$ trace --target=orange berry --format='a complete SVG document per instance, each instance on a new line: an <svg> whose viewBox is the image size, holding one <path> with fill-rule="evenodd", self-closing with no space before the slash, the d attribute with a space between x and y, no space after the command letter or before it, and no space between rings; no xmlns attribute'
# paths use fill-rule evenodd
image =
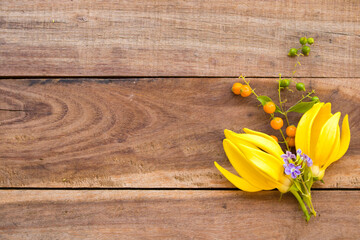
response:
<svg viewBox="0 0 360 240"><path fill-rule="evenodd" d="M233 84L232 88L232 92L236 95L240 95L240 90L243 85L240 83L237 82Z"/></svg>
<svg viewBox="0 0 360 240"><path fill-rule="evenodd" d="M278 138L276 136L272 135L269 136L271 137L277 142L278 142Z"/></svg>
<svg viewBox="0 0 360 240"><path fill-rule="evenodd" d="M291 137L295 137L296 131L296 127L294 125L290 125L292 126L288 126L286 129L286 132L287 136Z"/></svg>
<svg viewBox="0 0 360 240"><path fill-rule="evenodd" d="M287 136L286 141L289 147L294 147L295 145L295 138L293 137L288 137Z"/></svg>
<svg viewBox="0 0 360 240"><path fill-rule="evenodd" d="M263 110L267 113L270 114L274 113L276 109L276 105L272 102L268 102L263 106Z"/></svg>
<svg viewBox="0 0 360 240"><path fill-rule="evenodd" d="M240 89L240 93L242 97L247 97L251 95L252 91L251 87L250 87L247 85L243 85Z"/></svg>
<svg viewBox="0 0 360 240"><path fill-rule="evenodd" d="M282 128L283 124L283 120L281 118L277 117L275 118L272 120L271 120L270 124L273 129L278 130Z"/></svg>

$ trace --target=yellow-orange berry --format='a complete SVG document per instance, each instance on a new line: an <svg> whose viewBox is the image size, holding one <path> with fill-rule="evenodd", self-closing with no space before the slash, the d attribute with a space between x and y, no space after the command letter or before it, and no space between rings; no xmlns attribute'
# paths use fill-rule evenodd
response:
<svg viewBox="0 0 360 240"><path fill-rule="evenodd" d="M295 137L296 131L296 127L294 125L290 125L292 126L288 126L286 129L286 132L287 136L291 137Z"/></svg>
<svg viewBox="0 0 360 240"><path fill-rule="evenodd" d="M295 138L293 137L288 137L287 136L286 141L289 147L294 147L295 145Z"/></svg>
<svg viewBox="0 0 360 240"><path fill-rule="evenodd" d="M278 138L276 136L272 135L269 136L271 137L277 142L278 142Z"/></svg>
<svg viewBox="0 0 360 240"><path fill-rule="evenodd" d="M247 97L251 95L252 91L251 87L250 87L247 85L243 85L240 89L240 93L242 97Z"/></svg>
<svg viewBox="0 0 360 240"><path fill-rule="evenodd" d="M233 84L232 88L232 92L236 95L240 95L240 90L243 85L240 83L237 82Z"/></svg>
<svg viewBox="0 0 360 240"><path fill-rule="evenodd" d="M270 124L273 129L278 130L282 128L283 124L283 120L281 118L277 117L273 119L270 123Z"/></svg>
<svg viewBox="0 0 360 240"><path fill-rule="evenodd" d="M267 113L270 114L274 113L276 109L276 105L272 102L268 102L263 106L263 110Z"/></svg>

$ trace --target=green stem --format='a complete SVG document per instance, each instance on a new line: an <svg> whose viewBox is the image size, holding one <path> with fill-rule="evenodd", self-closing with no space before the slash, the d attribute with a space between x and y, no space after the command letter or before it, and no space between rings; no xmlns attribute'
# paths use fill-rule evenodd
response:
<svg viewBox="0 0 360 240"><path fill-rule="evenodd" d="M249 82L246 81L244 76L240 75L242 76L240 76L246 84L250 87L253 94L258 98L258 96L255 92L251 87L249 83Z"/></svg>
<svg viewBox="0 0 360 240"><path fill-rule="evenodd" d="M310 92L305 96L304 96L298 101L292 106L294 106L299 103L303 101L303 100L307 98L312 94L316 92L313 90ZM288 113L288 111L290 108L285 112L285 114L284 115Z"/></svg>
<svg viewBox="0 0 360 240"><path fill-rule="evenodd" d="M279 103L281 112L285 117L288 126L290 125L289 122L287 115L287 112L284 113L283 106L282 107L281 92L281 74L279 74L279 82L278 91ZM285 137L281 129L279 129L280 132L285 143L287 150L290 151L290 149L287 142Z"/></svg>
<svg viewBox="0 0 360 240"><path fill-rule="evenodd" d="M280 84L281 78L281 74L280 76L279 82L278 93L279 99L280 109L283 114L284 115L288 126L290 126L290 124L287 116L287 112L284 112L282 103L283 103L281 99L281 88Z"/></svg>
<svg viewBox="0 0 360 240"><path fill-rule="evenodd" d="M285 137L281 129L279 129L280 132L285 143L287 150L290 151L290 149L287 142Z"/></svg>
<svg viewBox="0 0 360 240"><path fill-rule="evenodd" d="M285 112L284 115L287 122L287 125L290 126L290 124L287 116L287 112Z"/></svg>
<svg viewBox="0 0 360 240"><path fill-rule="evenodd" d="M298 193L296 189L296 188L291 187L290 191L295 197L298 201L303 212L304 212L307 223L310 219L310 215L307 209L303 200Z"/></svg>
<svg viewBox="0 0 360 240"><path fill-rule="evenodd" d="M312 203L311 192L311 186L308 187L305 183L302 177L301 176L301 181L305 189L306 193L306 194L303 195L303 198L306 203L308 206L311 212L314 216L316 216L316 212Z"/></svg>
<svg viewBox="0 0 360 240"><path fill-rule="evenodd" d="M301 64L298 59L301 55L304 55L300 53L301 54L296 54L296 63L294 67L294 69L291 76L291 81L296 83L297 82L293 80L293 78L296 72L296 69L298 64L298 62L300 66ZM298 48L300 49L297 49L298 52L301 48Z"/></svg>
<svg viewBox="0 0 360 240"><path fill-rule="evenodd" d="M283 110L281 98L281 74L279 74L279 82L278 91L279 103L281 112L285 112Z"/></svg>

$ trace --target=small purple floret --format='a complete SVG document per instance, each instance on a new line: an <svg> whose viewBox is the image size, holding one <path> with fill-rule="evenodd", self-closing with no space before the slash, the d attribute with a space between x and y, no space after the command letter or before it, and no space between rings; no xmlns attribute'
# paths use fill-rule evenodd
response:
<svg viewBox="0 0 360 240"><path fill-rule="evenodd" d="M282 154L281 157L285 160L283 161L291 159L296 159L296 156L289 151L286 151L286 154Z"/></svg>
<svg viewBox="0 0 360 240"><path fill-rule="evenodd" d="M306 154L302 154L301 156L305 162L306 162L307 166L311 167L313 163L312 159L308 156Z"/></svg>
<svg viewBox="0 0 360 240"><path fill-rule="evenodd" d="M292 163L291 163L287 165L285 169L285 174L288 175L292 175L290 176L294 179L298 177L297 176L301 174L300 168L302 167L300 166L296 166Z"/></svg>

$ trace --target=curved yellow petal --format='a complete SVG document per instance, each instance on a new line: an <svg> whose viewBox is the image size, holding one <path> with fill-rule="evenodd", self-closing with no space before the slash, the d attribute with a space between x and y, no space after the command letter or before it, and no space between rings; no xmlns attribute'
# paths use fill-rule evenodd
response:
<svg viewBox="0 0 360 240"><path fill-rule="evenodd" d="M277 188L280 192L284 193L288 192L292 184L292 178L291 180L290 176L283 175L280 180L281 185L278 187Z"/></svg>
<svg viewBox="0 0 360 240"><path fill-rule="evenodd" d="M236 145L245 145L252 148L257 149L257 146L250 142L238 137L237 135L241 135L242 134L238 134L230 130L226 129L224 130L224 134L226 138L227 139L228 139Z"/></svg>
<svg viewBox="0 0 360 240"><path fill-rule="evenodd" d="M332 154L336 154L338 153L338 149L336 149L336 141L339 141L339 135L340 137L338 130L339 129L338 124L341 114L339 111L338 113L334 114L324 125L321 130L319 136L319 138L316 144L315 155L314 160L313 158L313 163L321 168L329 159L332 155Z"/></svg>
<svg viewBox="0 0 360 240"><path fill-rule="evenodd" d="M324 125L332 115L331 112L331 103L326 103L319 111L317 115L314 120L311 131L310 148L309 156L313 158L314 158L315 154L316 144L319 138L321 130Z"/></svg>
<svg viewBox="0 0 360 240"><path fill-rule="evenodd" d="M333 146L331 152L330 156L328 157L329 158L324 160L326 161L321 162L319 166L321 166L321 170L325 170L329 165L337 160L337 153L339 152L340 146L340 129L338 125L337 127L336 138Z"/></svg>
<svg viewBox="0 0 360 240"><path fill-rule="evenodd" d="M270 177L274 181L279 182L280 179L284 172L283 163L284 162L279 162L278 159L271 155L263 151L259 150L252 149L246 146L239 146L240 150L244 153L245 157L251 161L257 168L261 170Z"/></svg>
<svg viewBox="0 0 360 240"><path fill-rule="evenodd" d="M255 135L263 137L277 144L277 143L274 138L273 138L269 135L264 133L252 130L247 128L243 128L243 131L246 133Z"/></svg>
<svg viewBox="0 0 360 240"><path fill-rule="evenodd" d="M228 139L240 148L239 146L242 145L252 147L252 145L255 145L257 150L259 148L277 158L279 164L283 164L283 159L282 161L281 155L284 154L284 153L279 145L276 141L271 141L268 139L258 135L248 134L238 134L229 130L227 130L225 134L226 138ZM246 144L242 143L246 142Z"/></svg>
<svg viewBox="0 0 360 240"><path fill-rule="evenodd" d="M340 142L340 148L338 154L337 152L337 156L336 160L340 159L346 152L348 149L350 143L350 139L351 137L349 124L348 115L345 115L344 119L343 119L341 135Z"/></svg>
<svg viewBox="0 0 360 240"><path fill-rule="evenodd" d="M254 186L265 190L269 190L275 188L274 183L272 183L270 178L261 172L261 170L257 169L256 165L247 159L242 152L238 149L234 143L227 139L223 139L223 146L226 154L230 162L240 176Z"/></svg>
<svg viewBox="0 0 360 240"><path fill-rule="evenodd" d="M345 154L348 149L350 142L350 130L349 126L348 115L346 115L343 120L342 126L341 137L339 136L340 134L339 132L338 137L339 138L338 143L337 149L339 150L336 152L334 150L334 152L330 159L326 163L323 167L323 169L325 169L331 164L339 159ZM339 128L338 131L340 132Z"/></svg>
<svg viewBox="0 0 360 240"><path fill-rule="evenodd" d="M310 142L311 130L314 119L323 105L325 103L317 103L301 117L300 121L299 121L296 133L295 140L296 147L297 149L301 149L304 154L310 155Z"/></svg>
<svg viewBox="0 0 360 240"><path fill-rule="evenodd" d="M228 171L222 167L216 162L214 162L214 163L216 167L225 177L227 179L236 187L244 191L251 192L255 192L263 190L252 185L244 179L237 176Z"/></svg>
<svg viewBox="0 0 360 240"><path fill-rule="evenodd" d="M320 169L319 166L315 165L313 165L310 167L312 172L313 177L317 177L320 181L322 179L325 173L325 169Z"/></svg>

